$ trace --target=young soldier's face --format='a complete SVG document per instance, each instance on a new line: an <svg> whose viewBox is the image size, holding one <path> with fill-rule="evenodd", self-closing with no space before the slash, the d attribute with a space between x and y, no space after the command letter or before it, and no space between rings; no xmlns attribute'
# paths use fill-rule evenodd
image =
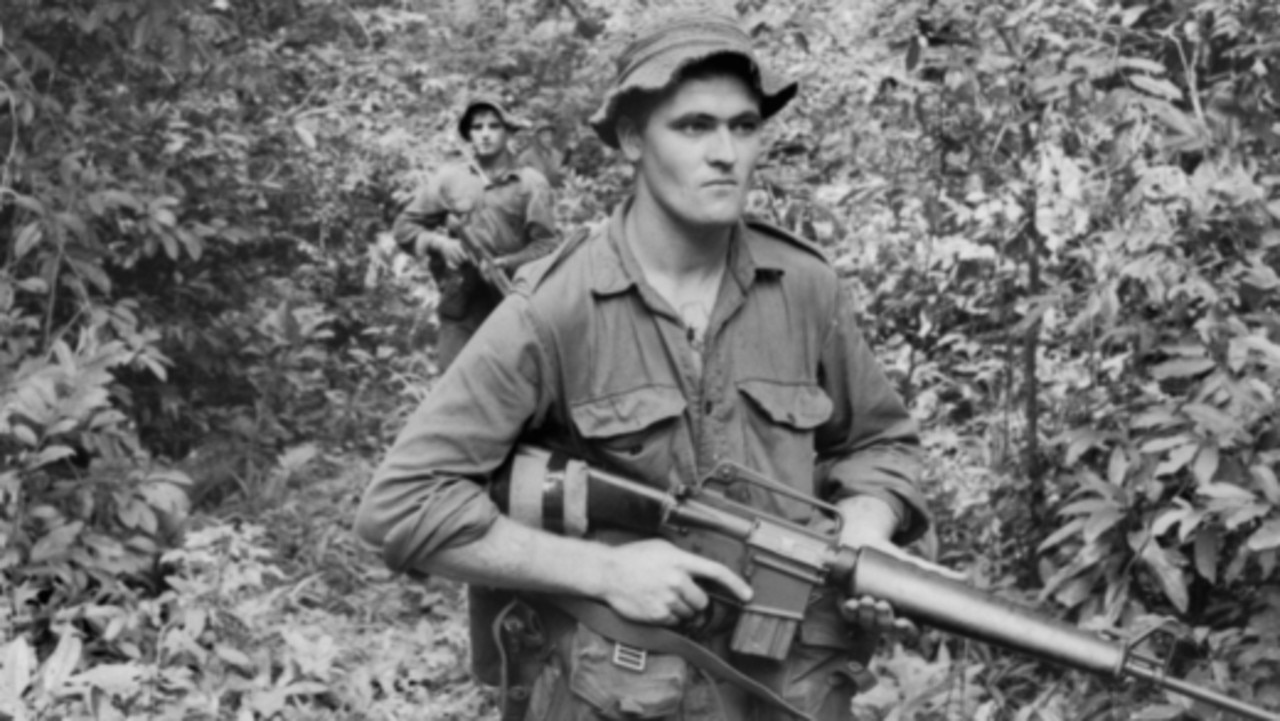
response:
<svg viewBox="0 0 1280 721"><path fill-rule="evenodd" d="M760 99L740 77L727 74L687 80L654 107L640 132L624 123L619 140L628 159L636 165L638 193L647 194L674 222L691 227L721 227L738 222L743 212L752 175L762 149Z"/></svg>
<svg viewBox="0 0 1280 721"><path fill-rule="evenodd" d="M507 148L509 131L495 111L481 109L472 114L469 127L470 141L476 155L481 160L493 158Z"/></svg>

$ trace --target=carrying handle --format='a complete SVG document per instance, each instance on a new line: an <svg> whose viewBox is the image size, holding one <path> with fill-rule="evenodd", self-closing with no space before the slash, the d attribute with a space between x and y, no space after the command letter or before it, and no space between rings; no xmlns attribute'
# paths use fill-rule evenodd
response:
<svg viewBox="0 0 1280 721"><path fill-rule="evenodd" d="M797 490L765 476L744 466L734 462L725 461L718 464L704 482L717 481L722 483L741 482L757 486L769 492L784 496L789 499L811 507L835 522L836 528L832 536L838 538L843 528L843 517L835 506L804 494Z"/></svg>

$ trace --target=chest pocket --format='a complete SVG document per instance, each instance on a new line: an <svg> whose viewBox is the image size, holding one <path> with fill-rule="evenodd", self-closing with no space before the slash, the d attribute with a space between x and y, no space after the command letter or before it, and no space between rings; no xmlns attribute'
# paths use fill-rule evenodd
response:
<svg viewBox="0 0 1280 721"><path fill-rule="evenodd" d="M674 446L687 403L679 388L667 386L648 386L573 404L570 411L574 426L594 455L599 457L620 471L633 471L651 478L666 478L674 463Z"/></svg>
<svg viewBox="0 0 1280 721"><path fill-rule="evenodd" d="M832 401L819 386L809 383L795 383L758 379L740 381L737 386L743 400L745 421L743 430L746 456L758 469L769 469L777 479L788 483L799 492L808 494L815 492L812 484L816 454L814 443L814 430L830 419L833 409ZM806 522L813 511L810 507L754 487L750 489L752 503L797 522Z"/></svg>
<svg viewBox="0 0 1280 721"><path fill-rule="evenodd" d="M799 431L812 431L831 417L833 406L825 392L818 385L806 384L784 383L776 381L755 379L741 381L738 385L739 389L770 422Z"/></svg>

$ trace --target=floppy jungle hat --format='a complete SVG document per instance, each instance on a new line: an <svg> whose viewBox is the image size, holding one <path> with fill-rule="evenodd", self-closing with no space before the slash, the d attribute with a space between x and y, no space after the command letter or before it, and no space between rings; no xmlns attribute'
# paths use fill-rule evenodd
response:
<svg viewBox="0 0 1280 721"><path fill-rule="evenodd" d="M797 94L798 84L775 75L763 66L752 48L750 36L730 17L705 13L692 14L686 13L671 16L639 34L626 48L617 61L617 74L600 107L590 118L590 124L604 143L615 149L619 147L616 131L617 116L622 99L632 93L655 93L663 91L680 78L681 73L690 66L718 55L736 55L746 59L752 70L752 77L747 79L762 98L762 117L767 119L783 108Z"/></svg>
<svg viewBox="0 0 1280 721"><path fill-rule="evenodd" d="M509 112L496 96L488 95L477 95L468 102L458 121L458 132L464 140L470 142L470 125L472 117L476 112L483 110L490 110L494 112L502 123L511 131L528 128L528 123Z"/></svg>

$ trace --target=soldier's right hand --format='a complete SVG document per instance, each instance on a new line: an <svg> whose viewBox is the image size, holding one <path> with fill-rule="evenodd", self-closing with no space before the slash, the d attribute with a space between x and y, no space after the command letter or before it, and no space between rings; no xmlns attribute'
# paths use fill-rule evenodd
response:
<svg viewBox="0 0 1280 721"><path fill-rule="evenodd" d="M710 581L722 587L745 603L751 599L752 589L742 578L722 564L685 551L662 539L651 539L614 547L606 576L602 598L620 615L635 622L666 625L674 625L690 618L707 607L710 599L698 583L699 579Z"/></svg>
<svg viewBox="0 0 1280 721"><path fill-rule="evenodd" d="M451 267L458 267L470 261L462 241L448 236L438 235L433 239L432 249L441 256L444 261Z"/></svg>

